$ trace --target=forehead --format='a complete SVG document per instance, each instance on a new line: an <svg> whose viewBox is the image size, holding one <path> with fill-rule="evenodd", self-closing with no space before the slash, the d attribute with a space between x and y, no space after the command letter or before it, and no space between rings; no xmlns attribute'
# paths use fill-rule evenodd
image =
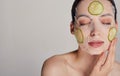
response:
<svg viewBox="0 0 120 76"><path fill-rule="evenodd" d="M94 0L82 0L78 5L76 8L77 14L83 14L92 15L88 12L88 8L91 2L96 1ZM105 0L96 0L98 1L102 4L104 9L102 13L100 15L104 14L109 13L113 15L114 15L113 11L113 7L111 3L109 2L111 1Z"/></svg>

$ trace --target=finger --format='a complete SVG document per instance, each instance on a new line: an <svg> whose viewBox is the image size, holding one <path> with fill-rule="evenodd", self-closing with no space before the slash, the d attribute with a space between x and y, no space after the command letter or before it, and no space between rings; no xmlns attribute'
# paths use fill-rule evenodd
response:
<svg viewBox="0 0 120 76"><path fill-rule="evenodd" d="M114 59L115 53L115 48L117 40L118 39L114 39L112 42L110 47L108 51L108 56L106 62L108 61L112 61Z"/></svg>
<svg viewBox="0 0 120 76"><path fill-rule="evenodd" d="M109 49L108 48L108 53L104 66L103 64L103 69L105 69L106 67L106 69L112 66L114 62L115 54L115 47L117 40L118 39L114 39L111 43Z"/></svg>
<svg viewBox="0 0 120 76"><path fill-rule="evenodd" d="M108 50L111 55L114 50L116 45L117 39L116 37L111 43L108 49Z"/></svg>
<svg viewBox="0 0 120 76"><path fill-rule="evenodd" d="M115 58L115 53L117 41L117 37L116 39L113 46L113 52L111 60L111 65L113 66ZM112 51L112 50L111 49L111 51Z"/></svg>

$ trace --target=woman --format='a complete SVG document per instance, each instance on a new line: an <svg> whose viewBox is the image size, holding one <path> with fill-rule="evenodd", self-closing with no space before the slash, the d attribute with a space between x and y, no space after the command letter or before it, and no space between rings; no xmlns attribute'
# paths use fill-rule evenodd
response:
<svg viewBox="0 0 120 76"><path fill-rule="evenodd" d="M54 56L50 58L45 61L42 70L42 76L119 76L120 74L120 65L119 63L115 61L115 48L117 40L117 38L115 37L118 27L116 16L117 12L114 1L112 0L75 0L72 7L72 21L70 25L71 30L70 28L72 34L75 35L76 39L78 43L78 49L69 53Z"/></svg>

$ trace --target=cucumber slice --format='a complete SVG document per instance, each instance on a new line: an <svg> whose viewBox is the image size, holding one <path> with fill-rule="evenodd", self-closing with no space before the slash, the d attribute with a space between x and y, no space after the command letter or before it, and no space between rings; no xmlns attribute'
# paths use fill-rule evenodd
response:
<svg viewBox="0 0 120 76"><path fill-rule="evenodd" d="M117 33L117 31L115 27L111 27L113 28L110 28L108 36L108 40L111 41L114 39Z"/></svg>
<svg viewBox="0 0 120 76"><path fill-rule="evenodd" d="M88 10L91 15L99 15L103 12L104 8L101 2L97 1L94 1L90 3L88 7Z"/></svg>
<svg viewBox="0 0 120 76"><path fill-rule="evenodd" d="M77 40L78 43L83 43L84 37L83 38L83 34L81 30L82 29L76 29L75 32L75 36Z"/></svg>

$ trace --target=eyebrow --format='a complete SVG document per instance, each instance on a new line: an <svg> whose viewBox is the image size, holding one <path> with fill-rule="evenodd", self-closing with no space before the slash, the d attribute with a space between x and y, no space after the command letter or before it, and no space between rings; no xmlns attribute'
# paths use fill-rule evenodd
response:
<svg viewBox="0 0 120 76"><path fill-rule="evenodd" d="M86 17L90 19L91 19L88 15L80 14L82 15L78 15L77 18L77 19L81 17Z"/></svg>
<svg viewBox="0 0 120 76"><path fill-rule="evenodd" d="M86 17L90 19L91 20L92 20L88 15L82 14L80 15L79 16L78 14L77 19L81 17ZM102 17L109 16L113 17L113 15L109 13L105 14L104 14L99 17Z"/></svg>
<svg viewBox="0 0 120 76"><path fill-rule="evenodd" d="M109 16L113 17L113 15L109 13L105 14L104 14L99 17L102 17Z"/></svg>

